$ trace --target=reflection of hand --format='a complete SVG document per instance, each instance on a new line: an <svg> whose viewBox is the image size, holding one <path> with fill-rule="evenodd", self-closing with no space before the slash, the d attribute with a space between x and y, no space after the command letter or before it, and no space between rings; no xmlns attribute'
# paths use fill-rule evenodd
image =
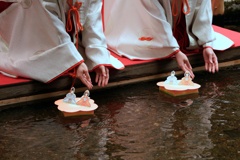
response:
<svg viewBox="0 0 240 160"><path fill-rule="evenodd" d="M99 67L95 69L96 75L95 82L98 83L98 86L102 86L103 87L107 85L108 84L109 76L109 69L106 67L102 65L100 66Z"/></svg>
<svg viewBox="0 0 240 160"><path fill-rule="evenodd" d="M194 76L191 65L187 57L183 52L179 51L176 55L176 58L178 65L184 72L189 71L190 76L193 80Z"/></svg>
<svg viewBox="0 0 240 160"><path fill-rule="evenodd" d="M208 48L204 48L203 53L204 60L205 62L205 69L210 72L214 73L218 71L219 70L218 65L218 59L216 55L211 47L206 47Z"/></svg>
<svg viewBox="0 0 240 160"><path fill-rule="evenodd" d="M90 76L88 70L88 69L85 63L81 63L77 69L77 75L76 73L77 78L79 78L82 82L83 84L87 86L87 88L91 89L93 87Z"/></svg>

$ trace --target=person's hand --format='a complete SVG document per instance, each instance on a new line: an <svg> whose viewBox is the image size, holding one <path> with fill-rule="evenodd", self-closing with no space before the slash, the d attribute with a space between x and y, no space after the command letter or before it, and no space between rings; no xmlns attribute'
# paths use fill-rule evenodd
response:
<svg viewBox="0 0 240 160"><path fill-rule="evenodd" d="M185 72L188 71L190 74L190 76L193 80L194 76L191 65L187 57L183 52L179 51L175 56L176 56L176 60L178 64L179 68L181 68L181 70Z"/></svg>
<svg viewBox="0 0 240 160"><path fill-rule="evenodd" d="M99 66L99 67L95 69L96 75L95 82L99 85L97 86L101 86L103 87L107 85L108 84L109 76L109 69L106 67L102 65Z"/></svg>
<svg viewBox="0 0 240 160"><path fill-rule="evenodd" d="M91 81L91 77L90 77L88 69L85 63L81 63L77 69L76 77L80 79L84 85L86 85L88 89L92 89L93 86Z"/></svg>
<svg viewBox="0 0 240 160"><path fill-rule="evenodd" d="M203 53L203 55L205 63L205 67L206 71L208 71L212 73L214 73L218 71L219 70L218 63L218 59L212 48L208 47L206 48L204 48Z"/></svg>

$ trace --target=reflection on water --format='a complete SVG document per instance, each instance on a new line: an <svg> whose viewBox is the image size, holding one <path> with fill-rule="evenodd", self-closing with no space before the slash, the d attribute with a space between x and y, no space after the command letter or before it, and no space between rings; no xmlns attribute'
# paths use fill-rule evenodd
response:
<svg viewBox="0 0 240 160"><path fill-rule="evenodd" d="M119 160L160 160L177 159L181 160L204 159L216 159L237 160L240 156L240 98L239 67L234 69L221 71L214 75L203 73L197 73L194 81L202 85L199 94L173 98L159 91L155 81L116 88L109 90L92 92L91 96L99 106L94 116L64 118L52 103L40 104L26 106L0 111L0 159L42 159L46 160L51 159L70 159L93 160L97 159L106 160L110 159Z"/></svg>

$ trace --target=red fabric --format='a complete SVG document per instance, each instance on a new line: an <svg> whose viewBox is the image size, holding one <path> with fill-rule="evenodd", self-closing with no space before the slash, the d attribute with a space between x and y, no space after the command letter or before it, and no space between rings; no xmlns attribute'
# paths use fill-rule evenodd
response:
<svg viewBox="0 0 240 160"><path fill-rule="evenodd" d="M0 13L10 6L12 3L8 2L6 2L0 1Z"/></svg>
<svg viewBox="0 0 240 160"><path fill-rule="evenodd" d="M173 33L173 35L177 41L180 47L180 50L184 52L186 52L185 50L188 45L189 47L189 41L186 29L186 23L185 16L183 12L181 12L181 16L180 14L179 18L174 26Z"/></svg>
<svg viewBox="0 0 240 160"><path fill-rule="evenodd" d="M1 74L0 75L0 87L3 86L9 85L23 83L32 81L30 79L20 78L13 78L5 76Z"/></svg>
<svg viewBox="0 0 240 160"><path fill-rule="evenodd" d="M175 26L173 30L173 35L177 41L179 46L180 46L180 49L182 52L187 54L191 52L191 54L198 53L199 53L199 50L198 49L192 50L190 51L186 49L189 45L189 39L187 34L186 25L185 15L182 11L181 14L178 19L175 25L173 26Z"/></svg>
<svg viewBox="0 0 240 160"><path fill-rule="evenodd" d="M234 46L233 44L232 48L237 47L239 47L240 45L240 32L238 32L227 29L217 26L213 25L213 27L214 31L215 31L222 34L223 35L227 37L233 41L234 42Z"/></svg>

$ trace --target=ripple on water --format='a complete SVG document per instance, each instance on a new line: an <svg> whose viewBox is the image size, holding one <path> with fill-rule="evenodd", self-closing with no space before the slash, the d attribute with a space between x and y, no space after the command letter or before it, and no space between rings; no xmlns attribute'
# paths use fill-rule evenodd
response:
<svg viewBox="0 0 240 160"><path fill-rule="evenodd" d="M44 104L40 104L33 106L25 106L8 110L0 111L0 150L1 158L8 159L79 159L83 160L96 159L135 159L139 160L178 159L218 159L223 158L227 159L226 155L230 156L230 160L234 160L239 157L240 139L239 133L240 123L240 98L238 94L240 89L239 80L239 70L223 71L210 76L204 72L196 74L196 82L202 85L198 95L191 95L184 97L172 97L159 92L156 82L149 82L131 85L103 91L98 91L91 93L91 97L95 100L99 107L95 112L94 116L68 118L64 118L52 103Z"/></svg>

